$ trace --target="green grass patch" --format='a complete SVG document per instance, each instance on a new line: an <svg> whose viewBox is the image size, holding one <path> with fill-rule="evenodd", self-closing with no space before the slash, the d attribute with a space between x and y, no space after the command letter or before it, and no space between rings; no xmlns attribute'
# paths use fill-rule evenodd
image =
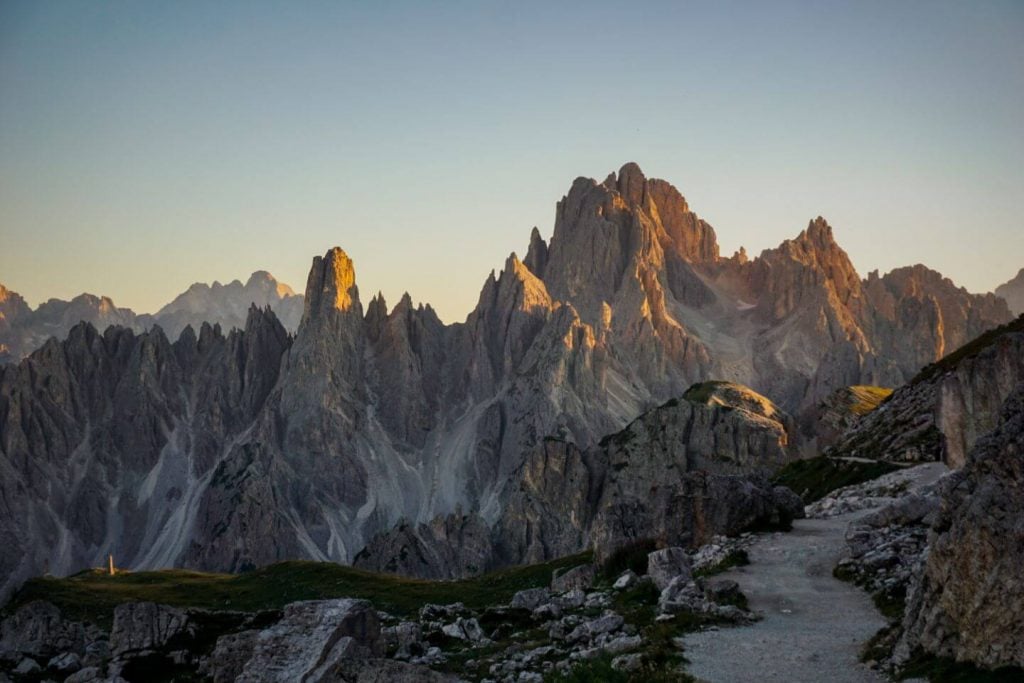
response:
<svg viewBox="0 0 1024 683"><path fill-rule="evenodd" d="M369 572L333 563L302 561L283 562L241 574L221 574L178 569L123 573L112 576L94 569L65 578L31 578L3 609L6 614L33 600L46 600L58 606L67 617L109 627L115 606L126 602L149 601L175 606L250 612L276 610L293 601L345 597L368 599L376 608L401 616L413 615L426 603L443 604L461 602L474 609L505 603L519 590L550 585L553 570L570 568L591 561L592 554L587 552L544 563L510 568L459 581L429 581Z"/></svg>
<svg viewBox="0 0 1024 683"><path fill-rule="evenodd" d="M843 487L858 484L875 479L898 469L898 466L883 461L863 462L843 460L821 456L814 458L794 461L786 465L776 473L772 480L774 484L786 486L798 494L806 504L819 500L833 491Z"/></svg>
<svg viewBox="0 0 1024 683"><path fill-rule="evenodd" d="M970 664L958 662L948 659L918 654L899 672L898 680L905 680L911 678L925 678L932 683L1018 683L1024 679L1024 669L1017 667L1004 667L994 670L980 669Z"/></svg>
<svg viewBox="0 0 1024 683"><path fill-rule="evenodd" d="M730 552L726 557L716 564L694 571L693 576L699 578L704 577L708 577L723 573L735 567L742 566L746 566L750 564L749 556L746 550L741 548Z"/></svg>

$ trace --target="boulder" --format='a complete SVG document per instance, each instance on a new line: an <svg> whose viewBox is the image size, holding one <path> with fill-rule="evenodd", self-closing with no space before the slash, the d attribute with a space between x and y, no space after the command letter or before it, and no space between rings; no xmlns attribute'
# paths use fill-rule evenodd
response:
<svg viewBox="0 0 1024 683"><path fill-rule="evenodd" d="M393 653L393 657L400 659L408 659L413 656L423 655L424 649L422 628L418 622L406 621L390 627L383 628L382 633L386 646L387 651Z"/></svg>
<svg viewBox="0 0 1024 683"><path fill-rule="evenodd" d="M520 591L515 594L510 603L511 607L532 610L544 604L548 603L551 599L551 592L546 588L534 588Z"/></svg>
<svg viewBox="0 0 1024 683"><path fill-rule="evenodd" d="M103 670L96 666L89 666L83 668L67 677L63 683L91 683L100 681L104 679Z"/></svg>
<svg viewBox="0 0 1024 683"><path fill-rule="evenodd" d="M13 670L13 673L19 676L33 676L41 672L42 669L38 663L33 659L25 656Z"/></svg>
<svg viewBox="0 0 1024 683"><path fill-rule="evenodd" d="M68 675L77 671L82 668L82 664L80 656L73 652L67 652L51 658L46 667L61 674Z"/></svg>
<svg viewBox="0 0 1024 683"><path fill-rule="evenodd" d="M476 618L469 618L459 617L455 622L442 626L442 632L447 636L461 640L466 640L472 642L479 642L485 639L486 637Z"/></svg>
<svg viewBox="0 0 1024 683"><path fill-rule="evenodd" d="M637 584L639 578L637 574L631 570L627 570L619 576L613 584L613 588L616 590L626 590Z"/></svg>
<svg viewBox="0 0 1024 683"><path fill-rule="evenodd" d="M740 595L739 585L736 581L728 579L713 579L706 582L704 586L704 593L707 599L713 602L725 602L733 600Z"/></svg>
<svg viewBox="0 0 1024 683"><path fill-rule="evenodd" d="M253 653L237 679L238 683L268 683L272 681L299 680L316 683L337 679L337 669L345 660L378 657L383 654L384 645L378 616L368 601L351 599L333 599L296 602L287 605L279 622L259 632L255 639Z"/></svg>
<svg viewBox="0 0 1024 683"><path fill-rule="evenodd" d="M116 659L159 650L170 650L185 644L195 633L195 625L191 623L186 612L170 606L147 602L136 602L119 605L115 608L110 643L112 653Z"/></svg>
<svg viewBox="0 0 1024 683"><path fill-rule="evenodd" d="M708 611L710 605L700 587L688 576L675 576L661 592L658 603L660 612L664 614L683 612L699 613Z"/></svg>
<svg viewBox="0 0 1024 683"><path fill-rule="evenodd" d="M551 584L551 590L555 593L563 593L575 589L587 590L593 586L596 576L596 568L594 564L588 563L571 568L567 570L555 570Z"/></svg>
<svg viewBox="0 0 1024 683"><path fill-rule="evenodd" d="M648 556L648 564L647 573L657 588L661 591L665 589L675 577L684 577L688 580L691 576L691 572L689 556L683 548L677 547L670 547L652 552Z"/></svg>
<svg viewBox="0 0 1024 683"><path fill-rule="evenodd" d="M66 652L73 652L84 654L87 638L86 628L80 623L66 620L56 606L46 601L36 600L24 605L0 623L0 652L24 655L47 660L56 655Z"/></svg>
<svg viewBox="0 0 1024 683"><path fill-rule="evenodd" d="M205 660L200 672L212 679L214 683L233 683L242 673L248 660L252 657L259 631L255 630L246 630L241 632L224 635L218 638L214 649L210 657Z"/></svg>

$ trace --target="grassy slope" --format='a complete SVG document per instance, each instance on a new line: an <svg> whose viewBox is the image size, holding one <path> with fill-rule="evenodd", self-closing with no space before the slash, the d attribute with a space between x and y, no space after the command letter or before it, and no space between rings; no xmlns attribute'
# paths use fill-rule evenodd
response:
<svg viewBox="0 0 1024 683"><path fill-rule="evenodd" d="M850 395L853 400L849 405L849 409L856 415L861 416L868 414L875 409L886 399L893 393L893 389L889 388L867 385L856 385L848 387Z"/></svg>
<svg viewBox="0 0 1024 683"><path fill-rule="evenodd" d="M894 464L880 461L867 463L835 459L822 456L810 459L791 462L781 469L773 479L773 483L786 486L801 496L805 504L811 503L824 497L829 493L839 488L872 480L900 468Z"/></svg>
<svg viewBox="0 0 1024 683"><path fill-rule="evenodd" d="M461 581L427 581L373 573L331 563L300 561L283 562L242 574L220 574L177 569L127 573L109 576L99 571L88 571L66 578L38 578L28 581L5 608L7 613L32 600L43 599L54 603L69 617L107 626L112 622L113 610L118 604L135 601L151 601L175 606L255 612L279 609L288 603L299 600L348 597L369 599L379 609L398 615L412 615L424 604L462 602L473 608L508 602L516 590L549 585L553 570L591 561L589 552L545 563L506 569Z"/></svg>

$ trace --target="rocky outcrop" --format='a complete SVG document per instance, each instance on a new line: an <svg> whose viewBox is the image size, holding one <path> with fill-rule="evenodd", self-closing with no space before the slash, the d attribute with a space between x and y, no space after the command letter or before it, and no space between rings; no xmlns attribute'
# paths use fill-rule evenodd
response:
<svg viewBox="0 0 1024 683"><path fill-rule="evenodd" d="M114 619L110 639L110 645L113 656L126 658L165 649L174 649L173 642L191 639L195 634L195 628L184 611L171 607L150 602L120 604L114 611Z"/></svg>
<svg viewBox="0 0 1024 683"><path fill-rule="evenodd" d="M44 601L33 601L21 607L15 612L0 622L0 659L19 661L23 655L44 661L63 653L73 653L84 656L89 637L88 629L84 624L66 619L55 605Z"/></svg>
<svg viewBox="0 0 1024 683"><path fill-rule="evenodd" d="M379 618L369 603L363 600L339 599L291 603L285 609L282 619L277 623L261 631L251 640L252 652L236 681L240 683L258 683L290 680L316 683L337 680L339 668L348 660L379 656L383 653Z"/></svg>
<svg viewBox="0 0 1024 683"><path fill-rule="evenodd" d="M841 437L829 451L829 455L850 456L911 462L918 461L942 460L951 467L960 467L974 443L998 424L1002 403L1016 385L1024 379L1024 317L990 331L961 347L934 364L927 366L910 382L897 390L875 410L864 416Z"/></svg>
<svg viewBox="0 0 1024 683"><path fill-rule="evenodd" d="M584 450L572 443L547 438L527 459L514 478L517 483L507 501L496 533L501 555L510 561L533 562L569 554L591 545L601 559L637 541L655 540L663 545L698 546L717 533L736 533L756 524L781 525L802 514L802 503L789 490L772 488L763 477L796 455L788 447L785 416L765 399L738 387L697 385L683 397L642 415L625 429ZM739 398L757 407L756 412L743 406Z"/></svg>
<svg viewBox="0 0 1024 683"><path fill-rule="evenodd" d="M1021 589L1021 567L1024 562L1024 532L1019 521L1024 517L1024 383L1007 399L999 426L976 443L964 467L944 481L941 507L929 537L929 550L921 574L911 589L903 624L904 633L897 650L897 657L904 659L918 652L973 663L987 669L1008 665L1024 667L1024 593Z"/></svg>
<svg viewBox="0 0 1024 683"><path fill-rule="evenodd" d="M406 523L374 538L354 559L357 567L408 575L444 578L467 576L499 565L539 562L594 548L601 558L634 541L656 539L664 543L698 545L714 534L735 533L759 523L782 525L801 513L802 503L787 490L770 487L765 478L797 454L788 442L792 420L768 400L746 388L723 382L709 382L692 387L683 397L642 415L625 429L606 437L588 450L555 438L544 439L511 475L500 504L501 515L492 529L477 517L456 514L416 526Z"/></svg>
<svg viewBox="0 0 1024 683"><path fill-rule="evenodd" d="M1024 268L1022 268L1014 278L999 286L994 291L995 295L1004 299L1007 303L1012 313L1018 315L1024 314Z"/></svg>
<svg viewBox="0 0 1024 683"><path fill-rule="evenodd" d="M807 423L804 427L806 432L813 435L815 448L824 450L837 442L845 432L854 427L860 419L877 408L886 399L892 394L892 389L870 386L852 386L839 389L818 404L817 408L807 414Z"/></svg>

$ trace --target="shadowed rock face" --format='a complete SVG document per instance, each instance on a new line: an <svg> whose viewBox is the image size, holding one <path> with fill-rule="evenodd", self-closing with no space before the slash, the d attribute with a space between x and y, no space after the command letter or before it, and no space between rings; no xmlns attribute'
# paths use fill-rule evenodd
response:
<svg viewBox="0 0 1024 683"><path fill-rule="evenodd" d="M1021 568L1024 564L1024 452L1024 383L1006 401L1000 425L992 432L977 441L964 467L944 482L941 509L929 537L929 550L923 571L911 589L903 624L904 634L896 653L904 658L920 650L936 656L972 662L989 669L1009 664L1024 668L1024 593L1021 589Z"/></svg>
<svg viewBox="0 0 1024 683"><path fill-rule="evenodd" d="M698 385L686 397L645 413L621 431L584 450L570 442L546 437L512 474L503 498L501 517L490 531L479 518L454 515L415 527L405 524L377 537L355 559L356 566L387 572L436 578L455 578L501 565L541 562L594 548L601 559L632 543L653 540L664 545L699 545L715 534L736 533L755 524L783 524L802 513L802 504L794 494L768 485L765 475L795 457L786 426L792 421L768 400L739 385L715 383L713 387Z"/></svg>
<svg viewBox="0 0 1024 683"><path fill-rule="evenodd" d="M46 568L57 574L101 564L109 551L125 566L166 567L178 561L190 542L193 515L219 461L261 410L276 380L281 357L290 340L272 313L252 308L245 330L224 336L218 327L203 326L197 339L190 327L172 344L159 329L139 335L113 326L101 335L87 322L74 327L65 342L51 341L19 365L0 368L0 491L8 506L0 530L7 552L0 561L5 593L13 584Z"/></svg>
<svg viewBox="0 0 1024 683"><path fill-rule="evenodd" d="M668 183L648 179L632 163L601 183L580 177L559 203L550 243L535 230L524 262L511 254L501 272L487 277L476 306L464 322L444 326L433 311L405 297L390 311L380 295L363 307L351 260L337 247L312 262L297 335L291 340L275 316L258 310L241 330L224 337L215 327L187 328L173 345L158 329L138 335L122 328L77 327L64 343L50 343L0 377L1 486L17 512L1 521L0 534L26 555L9 554L0 568L6 577L87 567L112 550L120 563L131 568L176 565L229 571L294 557L350 562L369 540L403 520L418 525L459 512L500 530L527 472L549 478L536 462L547 435L571 441L585 454L640 415L712 376L770 395L782 410L798 412L840 386L862 383L897 385L955 340L1010 317L1001 299L969 295L927 269L861 281L824 220L816 218L798 237L754 259L720 257L714 232ZM725 478L752 465L751 453L785 451L772 427L750 431L705 406L680 406L665 430L693 429L646 461L664 460L689 476L671 486L706 503L694 509L692 528L669 530L677 498L655 496L647 518L657 534L700 534L738 522L711 500L740 486ZM600 504L605 477L647 505L639 485L620 481L611 456L578 455L567 448L557 470L573 473L584 489L564 489L559 505ZM537 543L500 532L498 562L587 545L592 529L558 524ZM591 507L591 524L622 536L628 508ZM735 453L736 462L710 461L694 434ZM772 508L768 492L762 506L736 518L751 519ZM648 465L636 482L661 475Z"/></svg>
<svg viewBox="0 0 1024 683"><path fill-rule="evenodd" d="M437 517L429 523L413 524L400 524L390 531L375 536L362 551L355 556L353 566L379 572L430 579L455 579L479 574L496 565L490 530L479 517L454 513L443 517Z"/></svg>
<svg viewBox="0 0 1024 683"><path fill-rule="evenodd" d="M584 450L569 442L545 439L530 455L515 476L516 483L505 505L496 541L506 561L538 562L593 547L601 559L632 543L652 539L665 546L699 545L715 534L732 534L756 524L783 524L802 513L802 506L791 492L771 488L764 476L794 457L785 426L790 419L782 413L764 414L770 402L750 391L731 385L717 388L711 396L672 401L639 417L623 430Z"/></svg>

